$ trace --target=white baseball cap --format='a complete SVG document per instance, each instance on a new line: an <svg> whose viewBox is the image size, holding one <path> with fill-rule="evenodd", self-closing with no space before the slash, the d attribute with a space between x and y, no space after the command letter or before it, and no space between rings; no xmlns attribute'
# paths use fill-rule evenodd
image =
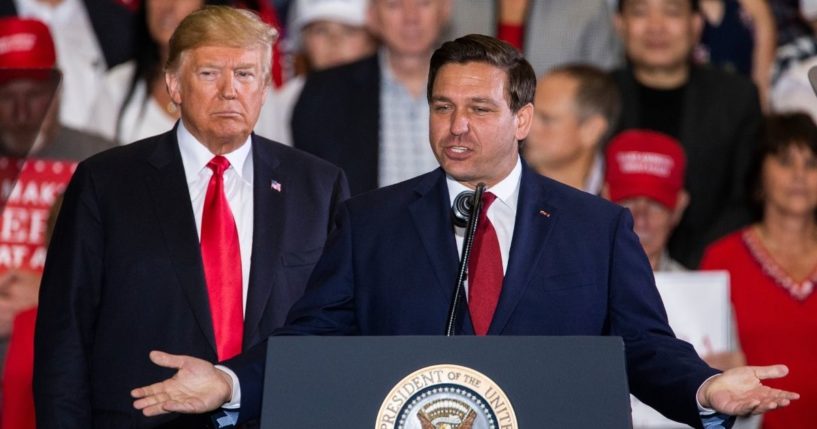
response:
<svg viewBox="0 0 817 429"><path fill-rule="evenodd" d="M354 26L364 26L366 19L366 12L368 4L368 0L297 0L295 6L294 14L295 18L290 28L293 34L298 33L307 25L316 21L323 20L332 21Z"/></svg>

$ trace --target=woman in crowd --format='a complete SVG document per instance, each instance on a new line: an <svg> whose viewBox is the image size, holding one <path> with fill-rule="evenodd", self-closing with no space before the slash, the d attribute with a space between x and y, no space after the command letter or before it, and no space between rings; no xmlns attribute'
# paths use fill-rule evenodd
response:
<svg viewBox="0 0 817 429"><path fill-rule="evenodd" d="M808 428L817 424L817 335L817 296L813 293L817 282L817 128L809 116L801 113L773 116L768 118L756 164L753 195L757 208L758 222L726 237L708 247L700 269L721 269L729 271L731 279L731 294L741 347L749 365L764 365L775 362L785 363L790 368L790 377L768 381L770 386L798 392L802 398L784 409L765 414L763 428Z"/></svg>
<svg viewBox="0 0 817 429"><path fill-rule="evenodd" d="M752 79L758 88L762 108L767 111L773 64L775 57L776 39L774 18L766 0L700 0L700 8L704 21L704 28L701 37L701 41L696 51L696 59L745 76Z"/></svg>
<svg viewBox="0 0 817 429"><path fill-rule="evenodd" d="M107 74L101 91L89 119L88 129L121 144L126 144L143 138L162 133L171 128L179 116L178 110L172 102L166 89L163 68L168 55L168 44L170 37L177 26L185 16L207 4L229 4L229 1L201 0L147 0L142 3L137 55L135 59L114 68Z"/></svg>

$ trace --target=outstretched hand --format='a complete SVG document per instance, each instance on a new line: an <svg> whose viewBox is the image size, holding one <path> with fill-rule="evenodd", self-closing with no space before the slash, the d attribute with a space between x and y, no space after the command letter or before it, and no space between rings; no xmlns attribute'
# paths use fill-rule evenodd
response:
<svg viewBox="0 0 817 429"><path fill-rule="evenodd" d="M770 366L744 366L731 369L710 379L699 391L698 399L702 406L714 409L722 413L730 415L737 415L760 414L781 407L788 406L791 401L799 398L799 394L769 387L762 384L762 380L784 377L788 372L788 368L783 365L774 365Z"/></svg>
<svg viewBox="0 0 817 429"><path fill-rule="evenodd" d="M217 409L230 400L232 393L232 382L229 375L215 367L208 361L188 356L170 354L158 351L151 351L150 356L151 361L160 366L168 368L174 368L178 370L172 378L144 387L135 388L131 392L131 396L136 399L133 404L136 409L141 410L145 416L153 416L173 412L192 414L201 413Z"/></svg>

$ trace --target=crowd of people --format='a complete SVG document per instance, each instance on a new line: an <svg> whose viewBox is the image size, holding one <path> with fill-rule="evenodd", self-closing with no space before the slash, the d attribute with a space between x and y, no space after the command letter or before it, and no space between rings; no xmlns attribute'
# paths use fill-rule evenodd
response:
<svg viewBox="0 0 817 429"><path fill-rule="evenodd" d="M41 428L72 420L77 427L117 427L141 424L200 425L199 417L145 419L131 405L129 390L173 375L148 361L147 351L162 350L220 363L250 349L283 325L294 333L426 333L427 324L396 320L412 303L395 304L359 284L429 284L435 280L407 272L400 281L384 271L395 262L382 255L388 245L415 240L380 228L381 219L404 216L420 230L418 243L447 228L410 210L408 182L420 196L472 182L484 169L521 180L521 189L502 194L503 177L486 176L498 195L487 216L498 226L499 278L516 280L524 266L509 249L519 245L513 222L505 229L498 220L515 214L533 172L565 185L565 213L587 209L615 213L582 199L587 193L627 208L647 266L656 271L726 270L732 307L719 316L732 320L735 340L729 351L703 358L720 372L785 363L791 374L763 383L802 397L762 417L762 428L809 428L817 421L817 298L812 297L817 277L817 102L805 72L817 62L817 8L805 0L0 0L0 174L3 178L0 229L0 357L6 362L2 382L2 429L35 427L34 397ZM494 82L490 69L465 67L486 64L511 75L505 59L482 60L475 50L506 51L470 34L490 35L519 51L536 75L535 88L509 88L510 111L488 99L465 100L465 95ZM346 286L314 291L314 284L340 285L341 270L358 271L361 258L382 258L382 267ZM234 272L208 260L208 239L232 243ZM228 308L216 305L211 285L229 273L239 291ZM218 202L226 203L233 236L207 230ZM444 41L465 40L448 48L473 50L433 67ZM491 331L492 311L483 329L462 328L465 333L548 334L550 329ZM225 9L214 6L232 6L244 12L186 21L193 11ZM459 167L477 149L491 152L471 171ZM513 153L479 141L500 140L506 130L514 142ZM69 187L47 258L46 249L63 191ZM676 419L691 422L688 412L654 401ZM589 230L564 238L548 238L550 244L584 240ZM392 249L389 256L411 259L418 249ZM586 230L585 217L576 217L560 226ZM623 308L649 306L652 290ZM643 317L643 330L653 327L662 310ZM236 325L238 334L226 350L220 342ZM225 68L235 72L226 90L221 87ZM686 369L705 379L712 374L694 365ZM536 296L520 308L548 305ZM631 379L631 387L643 394L651 388ZM213 154L226 161L226 168L208 162ZM235 370L245 390L242 359ZM578 247L598 260L609 255ZM580 332L593 335L595 327L582 324ZM368 302L365 317L354 300ZM440 168L446 175L420 176ZM489 306L503 308L498 294ZM223 187L225 200L210 194ZM455 146L463 135L475 141Z"/></svg>

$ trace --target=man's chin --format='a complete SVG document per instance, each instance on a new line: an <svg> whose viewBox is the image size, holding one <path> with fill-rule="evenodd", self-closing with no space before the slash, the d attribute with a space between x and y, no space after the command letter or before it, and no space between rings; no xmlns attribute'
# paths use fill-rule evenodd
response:
<svg viewBox="0 0 817 429"><path fill-rule="evenodd" d="M0 156L24 157L28 155L34 144L37 137L36 132L35 134L22 136L20 135L0 135Z"/></svg>

